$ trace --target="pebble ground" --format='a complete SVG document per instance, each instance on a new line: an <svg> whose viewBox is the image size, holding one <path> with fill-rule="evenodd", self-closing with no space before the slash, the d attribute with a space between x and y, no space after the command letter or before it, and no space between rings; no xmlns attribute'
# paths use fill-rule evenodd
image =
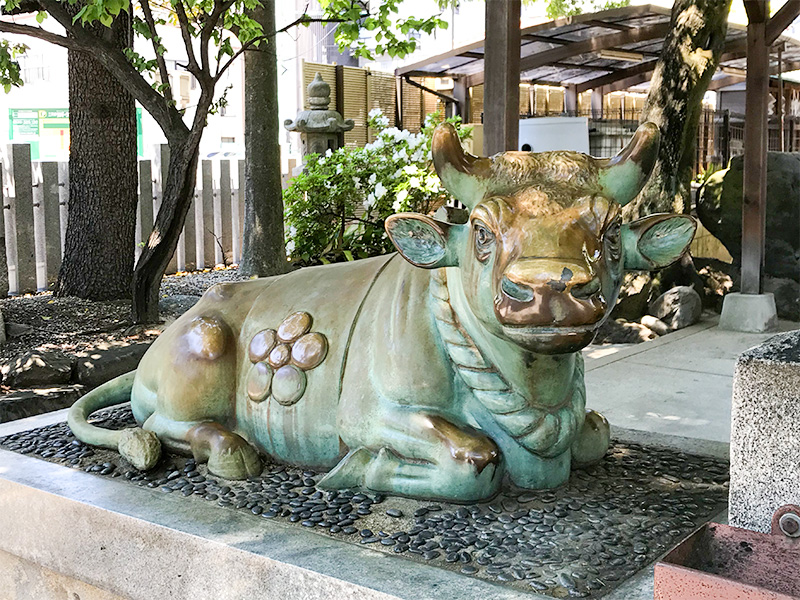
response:
<svg viewBox="0 0 800 600"><path fill-rule="evenodd" d="M535 492L510 488L488 503L462 505L391 497L357 490L329 491L317 489L318 473L267 463L262 476L245 481L226 481L209 474L204 466L182 456L166 455L155 469L145 473L135 470L115 452L88 447L73 437L65 422L0 438L1 447L142 487L153 488L153 492L185 496L187 502L210 502L224 509L247 512L255 519L280 520L346 541L498 583L557 597L601 597L666 552L725 506L728 492L728 465L725 461L616 441L601 464L574 471L568 484L555 490ZM115 429L134 425L129 408L97 413L95 423Z"/></svg>

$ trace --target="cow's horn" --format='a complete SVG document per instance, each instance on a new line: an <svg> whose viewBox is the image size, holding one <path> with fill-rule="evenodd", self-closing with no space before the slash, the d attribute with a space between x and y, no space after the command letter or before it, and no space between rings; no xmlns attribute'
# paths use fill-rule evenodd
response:
<svg viewBox="0 0 800 600"><path fill-rule="evenodd" d="M639 126L630 142L619 154L612 158L600 160L599 182L605 194L621 205L627 204L637 196L644 186L657 159L660 140L660 130L653 122L648 122Z"/></svg>
<svg viewBox="0 0 800 600"><path fill-rule="evenodd" d="M437 126L433 133L432 144L432 152L435 168L445 188L458 200L471 209L484 197L490 183L491 163L490 159L477 157L464 151L455 128L449 122Z"/></svg>

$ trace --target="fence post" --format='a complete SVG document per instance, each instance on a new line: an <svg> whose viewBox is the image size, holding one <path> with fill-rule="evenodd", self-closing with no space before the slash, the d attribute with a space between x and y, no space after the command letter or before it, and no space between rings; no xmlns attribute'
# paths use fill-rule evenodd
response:
<svg viewBox="0 0 800 600"><path fill-rule="evenodd" d="M4 226L0 228L3 238L0 242L0 297L4 297L8 296L9 290L9 267L7 257L6 243L9 237L6 233L6 229L10 224L10 208L5 196L4 177L5 179L4 169L0 169L0 188L3 198L2 210Z"/></svg>
<svg viewBox="0 0 800 600"><path fill-rule="evenodd" d="M69 198L69 167L68 162L60 162L58 165L58 186L59 206L60 228L60 256L63 257L65 244L67 224L68 224Z"/></svg>
<svg viewBox="0 0 800 600"><path fill-rule="evenodd" d="M164 188L168 177L170 152L168 144L159 144L156 155L158 184L157 185L156 202L157 208L155 212L156 220L163 201ZM167 274L175 273L178 269L178 257L179 251L177 247L171 258L166 270ZM181 240L179 240L179 248L181 245Z"/></svg>
<svg viewBox="0 0 800 600"><path fill-rule="evenodd" d="M41 162L37 162L32 163L33 234L36 286L36 291L43 291L47 289L47 270L45 244L44 217L44 188Z"/></svg>
<svg viewBox="0 0 800 600"><path fill-rule="evenodd" d="M212 166L211 160L202 160L201 166L202 176L202 235L197 235L202 240L203 248L202 254L203 262L203 268L213 268L215 264L216 244L214 233L215 224L214 205L214 192Z"/></svg>
<svg viewBox="0 0 800 600"><path fill-rule="evenodd" d="M197 200L197 191L195 190L184 222L184 226L182 234L182 242L184 262L182 266L182 270L187 271L192 271L196 269L197 262L196 243L196 219L195 215Z"/></svg>
<svg viewBox="0 0 800 600"><path fill-rule="evenodd" d="M150 160L138 160L139 169L138 173L139 181L139 195L137 211L136 247L135 254L137 262L143 250L143 244L147 243L153 228L154 222L154 202L152 168L152 164Z"/></svg>
<svg viewBox="0 0 800 600"><path fill-rule="evenodd" d="M13 294L36 292L36 269L35 260L32 168L29 144L8 144L4 164L4 192L5 200L4 207L9 206L4 212L6 216L6 234L8 243L9 267L9 291Z"/></svg>
<svg viewBox="0 0 800 600"><path fill-rule="evenodd" d="M222 246L222 261L217 261L228 265L233 262L232 247L232 195L230 160L220 160L219 197L218 195L220 223L220 229L216 232L220 239Z"/></svg>
<svg viewBox="0 0 800 600"><path fill-rule="evenodd" d="M241 262L242 249L243 243L242 225L243 221L240 209L243 201L244 191L244 185L243 160L239 160L234 163L236 166L236 185L231 184L231 192L232 196L231 201L232 229L232 262L238 264Z"/></svg>
<svg viewBox="0 0 800 600"><path fill-rule="evenodd" d="M60 217L58 171L60 166L55 162L43 162L41 165L43 197L44 235L46 270L46 285L52 284L57 279L62 257L60 239Z"/></svg>

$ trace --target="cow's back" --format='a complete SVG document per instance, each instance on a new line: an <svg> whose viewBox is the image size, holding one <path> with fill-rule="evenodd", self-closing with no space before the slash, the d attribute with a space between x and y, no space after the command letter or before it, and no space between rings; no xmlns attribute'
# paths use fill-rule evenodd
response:
<svg viewBox="0 0 800 600"><path fill-rule="evenodd" d="M269 455L279 460L320 468L334 466L345 450L340 440L336 422L337 407L341 391L342 376L354 325L364 301L374 283L389 262L400 260L395 254L346 263L302 269L274 279L255 301L242 326L238 340L239 366L237 393L237 429ZM277 369L252 363L247 351L254 337L267 330L278 330L286 318L298 312L311 316L309 332L321 334L327 343L327 351L321 363L306 369L291 367L284 372L291 376L277 382ZM269 376L264 373L272 373L272 392L260 402L252 400L253 392L263 391ZM275 398L276 384L280 386L279 398Z"/></svg>

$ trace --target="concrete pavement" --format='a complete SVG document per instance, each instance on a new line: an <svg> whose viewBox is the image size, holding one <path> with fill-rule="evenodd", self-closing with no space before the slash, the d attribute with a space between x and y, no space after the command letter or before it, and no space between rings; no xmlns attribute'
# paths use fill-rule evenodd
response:
<svg viewBox="0 0 800 600"><path fill-rule="evenodd" d="M587 406L605 415L613 426L661 434L680 436L727 443L730 437L731 399L734 368L738 354L778 333L744 333L720 330L717 326L719 315L705 315L700 323L649 342L637 344L593 345L584 350L586 365ZM779 321L779 332L800 328L800 323Z"/></svg>

